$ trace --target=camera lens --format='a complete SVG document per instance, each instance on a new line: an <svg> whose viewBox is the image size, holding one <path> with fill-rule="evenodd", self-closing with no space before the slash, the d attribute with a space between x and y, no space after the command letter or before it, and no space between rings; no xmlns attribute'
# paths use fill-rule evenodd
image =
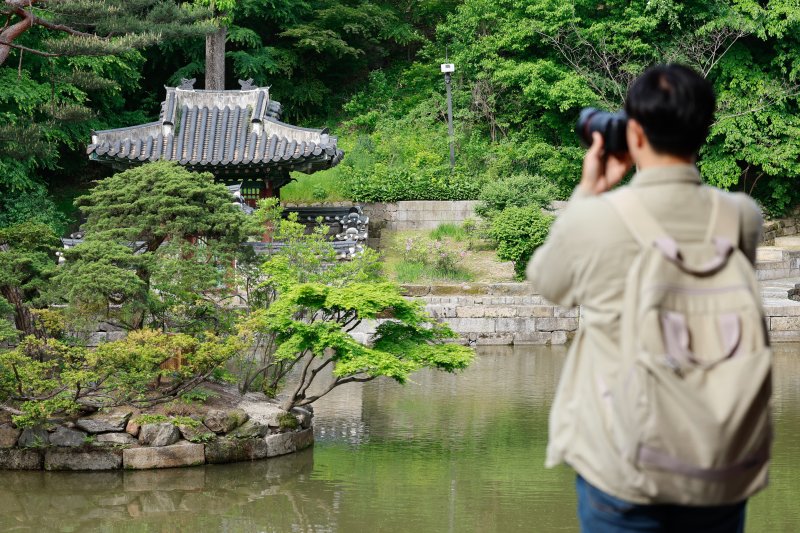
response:
<svg viewBox="0 0 800 533"><path fill-rule="evenodd" d="M622 111L612 113L593 108L584 108L580 113L576 127L576 131L582 143L587 147L591 145L593 132L598 131L604 139L604 148L606 153L623 153L628 151L626 135L627 115Z"/></svg>

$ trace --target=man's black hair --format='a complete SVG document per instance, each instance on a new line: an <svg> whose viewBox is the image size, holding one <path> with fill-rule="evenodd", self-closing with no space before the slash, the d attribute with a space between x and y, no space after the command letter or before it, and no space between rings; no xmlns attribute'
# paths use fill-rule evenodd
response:
<svg viewBox="0 0 800 533"><path fill-rule="evenodd" d="M625 110L628 116L636 120L643 128L646 136L653 148L658 152L683 156L688 156L697 153L707 137L714 113L716 100L711 84L694 70L685 66L674 64L653 66L633 82L628 91L625 103Z"/></svg>

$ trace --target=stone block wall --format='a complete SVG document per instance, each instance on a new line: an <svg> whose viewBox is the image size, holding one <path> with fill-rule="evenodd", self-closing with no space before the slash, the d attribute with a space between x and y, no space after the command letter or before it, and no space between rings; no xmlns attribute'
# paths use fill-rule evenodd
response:
<svg viewBox="0 0 800 533"><path fill-rule="evenodd" d="M407 295L423 299L427 311L433 316L446 322L466 343L474 345L565 344L573 337L579 325L580 317L580 308L565 308L551 304L539 295L534 294L530 285L523 283L507 283L485 284L476 283L459 285L404 285ZM764 287L764 301L768 328L774 342L800 342L800 285L790 280L781 280Z"/></svg>
<svg viewBox="0 0 800 533"><path fill-rule="evenodd" d="M788 217L774 220L765 221L763 228L762 241L762 245L773 245L776 238L785 236L788 237L797 235L800 231L800 207L796 207Z"/></svg>
<svg viewBox="0 0 800 533"><path fill-rule="evenodd" d="M442 319L469 344L480 345L564 344L573 337L579 323L579 309L555 306L533 292L527 283L472 283L460 285L404 285L408 295L423 299L427 311L436 318Z"/></svg>

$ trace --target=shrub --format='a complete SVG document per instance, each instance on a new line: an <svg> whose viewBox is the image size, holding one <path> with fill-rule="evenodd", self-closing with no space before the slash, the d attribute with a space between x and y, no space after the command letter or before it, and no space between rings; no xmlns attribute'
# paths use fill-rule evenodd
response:
<svg viewBox="0 0 800 533"><path fill-rule="evenodd" d="M510 207L500 212L492 219L488 232L489 237L497 243L497 254L500 259L513 261L517 276L522 278L527 262L533 253L545 240L554 217L544 214L540 208L535 206L526 206L524 207Z"/></svg>
<svg viewBox="0 0 800 533"><path fill-rule="evenodd" d="M524 173L520 173L501 180L488 182L481 192L481 203L477 206L476 211L479 215L489 218L495 213L503 210L508 207L522 207L530 205L545 207L558 196L558 190L553 184L541 176Z"/></svg>
<svg viewBox="0 0 800 533"><path fill-rule="evenodd" d="M393 202L409 200L473 200L478 198L483 184L482 180L457 172L451 174L447 166L431 167L424 169L394 168L378 163L369 170L358 170L352 167L347 167L342 171L348 195L355 201L366 202Z"/></svg>
<svg viewBox="0 0 800 533"><path fill-rule="evenodd" d="M183 334L168 335L154 330L133 331L123 340L104 343L92 351L51 338L43 339L27 336L16 349L0 352L0 408L13 414L14 423L23 428L45 423L52 418L76 413L84 402L106 406L128 405L143 408L173 400L177 396L192 390L241 349L235 336L223 341L209 334L202 341ZM180 358L180 366L169 364Z"/></svg>

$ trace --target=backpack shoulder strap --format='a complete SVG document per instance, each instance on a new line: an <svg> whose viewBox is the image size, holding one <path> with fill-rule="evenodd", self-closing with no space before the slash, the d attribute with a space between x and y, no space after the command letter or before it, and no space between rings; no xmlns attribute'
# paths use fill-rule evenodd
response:
<svg viewBox="0 0 800 533"><path fill-rule="evenodd" d="M709 242L715 237L721 237L729 240L734 247L738 246L740 235L740 211L739 206L735 199L720 190L714 188L708 187L712 200L711 213L711 217L705 238L705 242Z"/></svg>
<svg viewBox="0 0 800 533"><path fill-rule="evenodd" d="M629 230L641 246L646 248L651 246L656 241L663 238L669 238L669 236L662 228L655 219L643 206L632 189L625 187L604 195L621 218Z"/></svg>

